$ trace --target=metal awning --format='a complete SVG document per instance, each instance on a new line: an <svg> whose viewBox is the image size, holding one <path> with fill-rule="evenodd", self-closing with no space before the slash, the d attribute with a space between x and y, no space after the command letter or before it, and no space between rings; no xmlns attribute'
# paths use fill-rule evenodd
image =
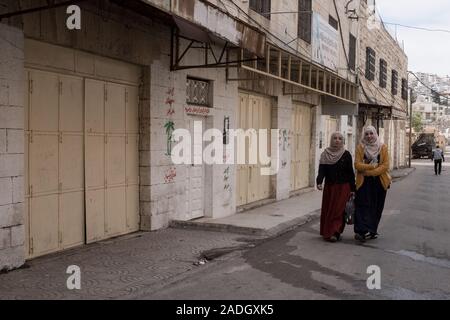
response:
<svg viewBox="0 0 450 320"><path fill-rule="evenodd" d="M352 108L356 108L358 93L358 88L357 84L341 77L336 73L303 57L287 51L267 42L265 33L233 16L224 10L205 0L184 0L180 1L160 0L139 0L143 3L148 4L171 15L173 23L176 27L172 32L171 69L176 70L195 68L212 68L223 67L227 68L227 81L242 81L251 80L251 75L258 75L268 79L279 80L284 83L284 95L295 95L314 92L329 97L329 105L339 107L343 104ZM204 52L204 63L199 65L187 65L182 63L184 58L192 49ZM212 44L221 46L220 52L214 52ZM231 77L231 69L237 69L236 77ZM242 76L242 71L247 73ZM348 112L356 112L352 110Z"/></svg>
<svg viewBox="0 0 450 320"><path fill-rule="evenodd" d="M246 71L251 74L257 74L272 79L281 80L284 84L284 94L291 95L304 94L306 89L307 92L314 92L335 99L335 101L328 99L329 104L338 105L344 103L354 108L357 104L358 90L358 86L354 83L341 77L335 73L302 57L293 54L277 47L271 44L266 44L264 58L260 58L242 49L229 49L235 53L230 55L231 59L240 61L239 68ZM245 77L238 76L234 78L228 76L228 81L233 81L252 80Z"/></svg>

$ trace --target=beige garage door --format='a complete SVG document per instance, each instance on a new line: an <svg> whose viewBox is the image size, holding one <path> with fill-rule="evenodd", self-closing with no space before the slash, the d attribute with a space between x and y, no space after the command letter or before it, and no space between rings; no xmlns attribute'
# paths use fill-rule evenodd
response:
<svg viewBox="0 0 450 320"><path fill-rule="evenodd" d="M30 71L28 75L29 79L29 114L27 135L28 139L28 175L27 206L29 210L28 220L29 230L29 256L33 257L79 245L84 243L84 173L83 148L84 144L83 105L83 79L46 72L36 71Z"/></svg>
<svg viewBox="0 0 450 320"><path fill-rule="evenodd" d="M97 240L138 230L138 111L138 91L136 87L94 81L75 76L69 76L57 73L31 70L27 73L29 86L26 131L28 143L26 149L27 169L26 182L28 186L26 194L28 255L31 258L62 250Z"/></svg>
<svg viewBox="0 0 450 320"><path fill-rule="evenodd" d="M310 178L309 180L310 172L311 126L311 109L309 105L295 104L294 103L291 124L292 143L291 156L291 190L293 191L309 187L310 185Z"/></svg>
<svg viewBox="0 0 450 320"><path fill-rule="evenodd" d="M87 242L89 243L138 230L139 224L138 203L139 197L138 164L138 90L134 87L93 80L85 80L86 129L86 218Z"/></svg>
<svg viewBox="0 0 450 320"><path fill-rule="evenodd" d="M257 130L262 129L267 129L269 134L267 141L268 145L267 149L270 156L271 145L270 140L271 118L271 99L266 97L244 93L240 92L240 104L238 112L238 127L244 130L253 129ZM261 175L261 165L258 160L258 164L252 165L237 165L237 205L239 206L265 199L270 198L270 176ZM247 154L246 159L248 159L248 151L251 145L248 138L246 145Z"/></svg>

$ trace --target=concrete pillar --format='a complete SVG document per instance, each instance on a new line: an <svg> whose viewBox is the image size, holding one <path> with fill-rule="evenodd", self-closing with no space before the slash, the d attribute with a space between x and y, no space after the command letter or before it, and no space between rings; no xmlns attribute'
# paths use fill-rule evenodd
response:
<svg viewBox="0 0 450 320"><path fill-rule="evenodd" d="M24 94L25 75L24 70L24 36L21 30L0 23L0 146L0 271L4 270L8 271L19 267L24 263L25 259L24 195Z"/></svg>
<svg viewBox="0 0 450 320"><path fill-rule="evenodd" d="M273 117L272 121L276 122L274 128L278 128L280 133L279 150L279 170L276 176L276 199L277 201L289 198L291 189L290 187L291 159L291 142L289 138L290 136L292 109L292 100L290 96L284 95L278 95L278 103L273 113Z"/></svg>

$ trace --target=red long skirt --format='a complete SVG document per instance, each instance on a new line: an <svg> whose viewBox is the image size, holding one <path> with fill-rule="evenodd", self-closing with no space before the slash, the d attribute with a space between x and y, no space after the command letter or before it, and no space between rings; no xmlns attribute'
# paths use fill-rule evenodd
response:
<svg viewBox="0 0 450 320"><path fill-rule="evenodd" d="M344 217L346 204L350 197L351 189L350 184L325 184L323 195L321 214L320 233L323 238L328 239L337 233L342 234L345 227Z"/></svg>

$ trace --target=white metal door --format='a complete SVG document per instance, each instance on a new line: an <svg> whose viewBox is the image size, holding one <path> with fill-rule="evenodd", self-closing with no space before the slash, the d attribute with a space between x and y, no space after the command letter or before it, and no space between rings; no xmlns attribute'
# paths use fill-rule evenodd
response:
<svg viewBox="0 0 450 320"><path fill-rule="evenodd" d="M336 118L335 117L327 116L325 121L325 125L326 131L325 129L325 134L323 142L323 149L329 147L330 143L331 136L333 133L338 131L338 122Z"/></svg>
<svg viewBox="0 0 450 320"><path fill-rule="evenodd" d="M205 201L204 196L205 192L204 188L205 180L205 167L202 160L202 164L193 164L187 167L186 188L186 220L190 220L202 217L204 216L204 203ZM198 116L190 116L188 121L190 133L193 140L192 147L192 159L202 159L202 154L203 144L202 140L194 139L195 135L203 137L203 131L205 127L205 118ZM194 127L194 122L202 123L201 124L202 131L195 131L199 130L200 126Z"/></svg>

